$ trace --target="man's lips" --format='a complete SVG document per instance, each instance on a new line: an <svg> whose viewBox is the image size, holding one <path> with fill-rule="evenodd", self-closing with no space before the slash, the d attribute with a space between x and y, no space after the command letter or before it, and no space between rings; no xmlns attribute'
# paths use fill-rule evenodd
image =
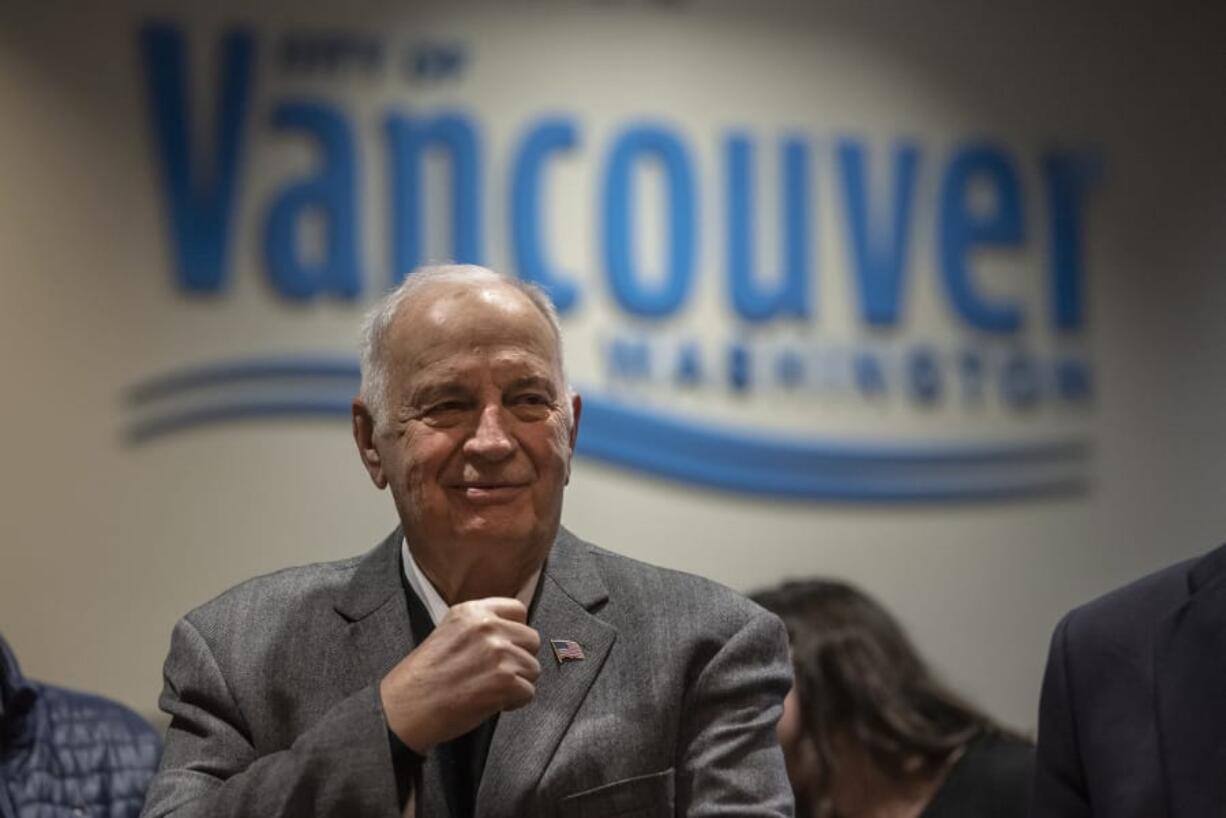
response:
<svg viewBox="0 0 1226 818"><path fill-rule="evenodd" d="M529 486L527 482L474 482L468 483L455 484L448 487L450 491L460 494L468 501L481 504L495 504L509 501L515 498Z"/></svg>

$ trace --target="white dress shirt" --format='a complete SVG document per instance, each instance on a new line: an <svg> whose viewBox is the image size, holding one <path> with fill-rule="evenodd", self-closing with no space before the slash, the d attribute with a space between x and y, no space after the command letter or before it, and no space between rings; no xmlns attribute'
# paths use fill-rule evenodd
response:
<svg viewBox="0 0 1226 818"><path fill-rule="evenodd" d="M434 625L438 625L449 609L449 606L423 572L410 551L406 539L402 539L402 560L405 577L411 588L425 607ZM539 567L528 579L515 596L525 607L529 606L536 589L540 574Z"/></svg>

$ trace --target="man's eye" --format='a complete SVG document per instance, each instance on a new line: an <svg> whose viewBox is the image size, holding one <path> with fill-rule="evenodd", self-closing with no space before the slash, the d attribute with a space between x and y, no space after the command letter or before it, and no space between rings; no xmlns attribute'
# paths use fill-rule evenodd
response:
<svg viewBox="0 0 1226 818"><path fill-rule="evenodd" d="M429 415L436 415L449 414L461 412L467 408L465 402L458 400L449 400L436 403L429 406L425 413Z"/></svg>
<svg viewBox="0 0 1226 818"><path fill-rule="evenodd" d="M553 403L548 395L541 393L520 393L509 400L509 406L519 419L530 421L541 420L549 417Z"/></svg>
<svg viewBox="0 0 1226 818"><path fill-rule="evenodd" d="M532 393L524 393L514 398L513 402L520 405L537 406L548 406L550 402L548 397L542 394Z"/></svg>

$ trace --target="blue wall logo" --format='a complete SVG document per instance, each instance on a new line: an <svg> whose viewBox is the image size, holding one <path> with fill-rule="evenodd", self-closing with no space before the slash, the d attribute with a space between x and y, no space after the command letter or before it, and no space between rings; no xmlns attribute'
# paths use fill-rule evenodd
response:
<svg viewBox="0 0 1226 818"><path fill-rule="evenodd" d="M213 110L199 122L193 113L187 36L175 25L144 26L137 39L174 284L186 298L224 295L233 285L233 238L253 128L311 143L315 166L257 203L261 265L272 294L289 302L356 301L377 295L427 258L427 221L441 218L426 206L428 162L445 166L449 257L466 262L488 262L487 183L497 173L508 195L492 212L505 219L509 271L544 287L568 324L598 311L603 318L593 334L598 385L586 384L580 454L694 484L777 497L862 500L982 499L1070 493L1085 489L1091 448L1086 434L1036 434L1038 412L1086 418L1093 398L1093 369L1085 346L1086 294L1082 244L1085 215L1100 174L1089 153L1052 149L1026 154L988 139L969 139L937 152L915 140L783 133L769 144L747 128L717 133L718 177L701 178L693 140L682 124L652 118L622 121L596 148L581 116L558 111L527 118L504 163L491 163L483 120L474 110L388 107L376 123L356 121L339 101L298 91L270 98L268 121L255 121L253 99L265 73L302 80L338 75L419 83L459 82L473 57L457 42L394 46L377 37L320 33L269 35L239 28L221 35L212 65ZM200 426L256 417L346 417L360 376L353 356L303 354L201 363L137 383L126 394L135 417L128 439L143 444ZM750 402L810 407L902 407L916 419L949 412L972 420L993 412L1015 428L952 440L807 434L707 418L668 408L678 398L737 406ZM590 161L596 188L591 204L596 281L560 264L550 231L549 173L559 164ZM372 202L362 194L362 161L386 163L382 263L364 257L361 236ZM1012 297L984 284L983 263L1028 251L1043 260L1018 269L1035 281L1035 298ZM913 307L918 248L930 246L942 319L917 321ZM822 332L823 283L842 275L853 329L840 338ZM642 235L645 168L653 172L662 239L649 249ZM691 320L700 289L719 294L718 330ZM814 260L827 240L845 248L842 269L818 270ZM833 201L817 199L812 182L818 158L830 172ZM839 212L842 234L825 236L814 213L820 205ZM767 209L757 193L772 157L777 200ZM777 234L774 269L766 270L759 239ZM370 125L378 127L378 158L358 150ZM700 261L707 232L718 237L718 257ZM931 211L932 235L917 236L918 213ZM759 226L764 210L778 217Z"/></svg>

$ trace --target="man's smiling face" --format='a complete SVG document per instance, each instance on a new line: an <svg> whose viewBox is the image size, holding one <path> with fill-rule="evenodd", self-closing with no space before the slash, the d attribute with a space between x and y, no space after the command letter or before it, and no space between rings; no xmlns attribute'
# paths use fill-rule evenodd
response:
<svg viewBox="0 0 1226 818"><path fill-rule="evenodd" d="M560 520L563 490L568 478L578 412L564 385L557 341L543 313L524 295L507 284L493 282L474 285L439 283L401 308L388 332L386 409L373 440L379 455L379 476L390 487L410 544L462 562L492 556L516 562L543 555L555 536Z"/></svg>

